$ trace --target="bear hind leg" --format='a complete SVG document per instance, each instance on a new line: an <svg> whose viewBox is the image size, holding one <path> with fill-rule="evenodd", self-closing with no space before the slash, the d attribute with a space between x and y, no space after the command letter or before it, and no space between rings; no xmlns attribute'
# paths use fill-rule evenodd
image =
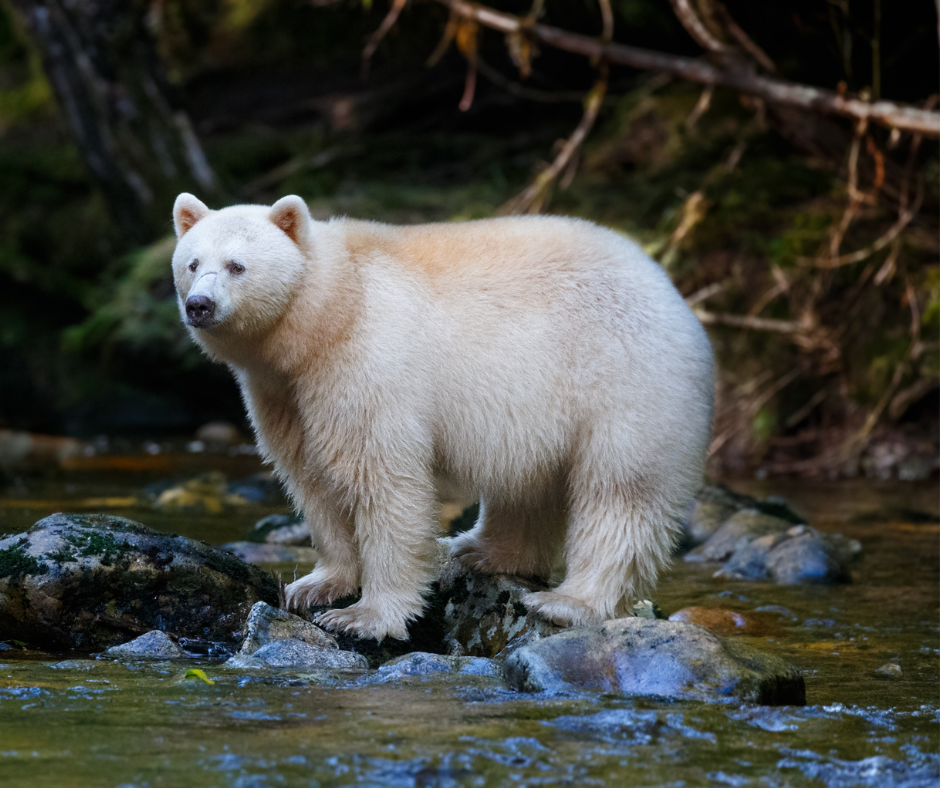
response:
<svg viewBox="0 0 940 788"><path fill-rule="evenodd" d="M639 482L612 489L606 485L573 497L565 551L566 573L564 581L553 591L531 593L522 600L528 609L546 619L565 626L586 625L628 614L633 603L652 589L660 568L667 562L671 553L676 526L670 508L660 495Z"/></svg>
<svg viewBox="0 0 940 788"><path fill-rule="evenodd" d="M473 529L455 538L450 552L466 567L489 574L509 574L527 577L547 579L551 573L567 520L567 513L561 495L550 495L530 506L511 504L489 504L481 502L479 519Z"/></svg>

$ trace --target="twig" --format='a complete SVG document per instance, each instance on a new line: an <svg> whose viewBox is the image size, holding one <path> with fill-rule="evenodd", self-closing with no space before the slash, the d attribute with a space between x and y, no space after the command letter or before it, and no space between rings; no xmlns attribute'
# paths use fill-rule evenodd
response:
<svg viewBox="0 0 940 788"><path fill-rule="evenodd" d="M715 282L700 289L685 299L687 305L690 307L694 306L721 292L726 288L724 282Z"/></svg>
<svg viewBox="0 0 940 788"><path fill-rule="evenodd" d="M799 322L724 313L713 313L695 308L694 312L703 324L715 324L764 331L784 333L796 333L806 330L807 326Z"/></svg>
<svg viewBox="0 0 940 788"><path fill-rule="evenodd" d="M391 7L379 27L369 38L363 50L362 57L362 72L364 77L368 75L371 58L379 45L397 21L408 0L391 0Z"/></svg>
<svg viewBox="0 0 940 788"><path fill-rule="evenodd" d="M524 99L546 103L583 103L585 99L585 92L567 91L554 92L521 85L514 81L505 77L480 58L477 58L477 68L480 74L508 93Z"/></svg>
<svg viewBox="0 0 940 788"><path fill-rule="evenodd" d="M670 0L674 13L691 37L704 49L711 52L722 54L728 54L733 51L728 45L714 37L701 20L696 12L692 7L690 0Z"/></svg>
<svg viewBox="0 0 940 788"><path fill-rule="evenodd" d="M533 183L521 193L500 208L499 213L505 215L510 214L537 213L541 208L552 184L563 171L590 131L595 122L607 89L607 68L602 64L601 68L602 74L584 101L584 115L569 139L564 144L552 164L538 175Z"/></svg>
<svg viewBox="0 0 940 788"><path fill-rule="evenodd" d="M504 33L515 33L524 29L527 34L540 43L590 58L602 57L610 63L645 70L664 71L698 83L728 87L740 92L760 97L769 102L796 106L821 112L872 121L888 127L921 133L932 138L940 137L940 113L893 102L883 101L870 102L822 89L749 73L742 69L725 69L706 62L615 43L605 44L596 39L545 25L524 22L518 17L462 0L434 0L465 18L474 19L482 25Z"/></svg>
<svg viewBox="0 0 940 788"><path fill-rule="evenodd" d="M885 248L894 241L917 214L922 204L924 195L923 181L919 181L918 191L914 203L909 210L905 211L886 233L869 246L855 252L826 260L816 260L801 258L801 261L810 262L817 267L825 269L832 269L860 262Z"/></svg>
<svg viewBox="0 0 940 788"><path fill-rule="evenodd" d="M342 156L358 152L361 148L357 146L336 146L320 152L312 156L304 156L294 157L245 185L241 190L246 196L250 196L279 183L291 175L303 169L318 169L331 163Z"/></svg>

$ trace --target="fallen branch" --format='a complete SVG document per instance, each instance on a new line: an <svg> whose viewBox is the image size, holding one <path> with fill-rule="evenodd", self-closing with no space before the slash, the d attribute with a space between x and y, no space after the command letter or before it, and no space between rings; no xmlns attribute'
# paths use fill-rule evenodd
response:
<svg viewBox="0 0 940 788"><path fill-rule="evenodd" d="M940 113L888 101L868 102L819 88L791 83L755 74L739 68L721 68L704 61L613 43L606 44L598 39L521 19L515 16L461 0L436 0L455 14L506 34L523 34L540 43L592 59L602 60L611 64L670 73L698 83L727 87L771 102L874 122L888 127L919 133L932 138L940 138Z"/></svg>
<svg viewBox="0 0 940 788"><path fill-rule="evenodd" d="M757 330L784 333L795 333L805 330L806 326L798 322L723 313L715 313L694 309L693 311L702 323L708 325L713 324Z"/></svg>

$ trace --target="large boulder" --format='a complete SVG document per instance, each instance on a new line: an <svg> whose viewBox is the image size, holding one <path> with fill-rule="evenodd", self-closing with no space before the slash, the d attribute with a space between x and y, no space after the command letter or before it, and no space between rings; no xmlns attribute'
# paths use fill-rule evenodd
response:
<svg viewBox="0 0 940 788"><path fill-rule="evenodd" d="M198 541L156 531L127 519L105 515L55 514L40 521L26 533L0 538L0 639L15 638L41 648L97 651L129 640L140 631L159 629L178 637L228 642L238 638L252 604L262 600L277 605L278 587L275 578L228 553Z"/></svg>
<svg viewBox="0 0 940 788"><path fill-rule="evenodd" d="M712 700L733 697L741 701L769 705L805 705L805 684L800 671L782 659L751 648L733 639L722 638L697 625L638 618L626 618L606 622L599 626L573 628L522 647L508 658L504 666L505 681L512 688L523 692L560 691L585 688L636 695L645 695L684 699Z"/></svg>

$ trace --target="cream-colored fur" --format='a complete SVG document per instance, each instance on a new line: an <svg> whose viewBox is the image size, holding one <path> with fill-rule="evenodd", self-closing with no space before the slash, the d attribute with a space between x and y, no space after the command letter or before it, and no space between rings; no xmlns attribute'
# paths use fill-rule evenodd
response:
<svg viewBox="0 0 940 788"><path fill-rule="evenodd" d="M483 500L477 526L454 540L453 554L479 570L546 577L563 543L567 573L554 591L528 595L528 608L563 624L581 624L621 615L638 595L647 592L670 553L677 520L698 489L711 428L713 401L712 351L703 329L659 266L625 238L583 220L550 217L527 217L402 227L347 220L313 221L299 197L285 197L273 206L238 206L212 212L192 195L181 194L173 211L179 240L172 264L184 321L187 300L197 294L215 302L214 323L190 332L210 357L228 364L237 378L264 457L271 462L310 524L322 558L312 573L287 586L292 606L328 602L362 588L359 603L321 615L323 625L367 637L407 637L406 624L422 610L437 529L436 479L445 477Z"/></svg>

